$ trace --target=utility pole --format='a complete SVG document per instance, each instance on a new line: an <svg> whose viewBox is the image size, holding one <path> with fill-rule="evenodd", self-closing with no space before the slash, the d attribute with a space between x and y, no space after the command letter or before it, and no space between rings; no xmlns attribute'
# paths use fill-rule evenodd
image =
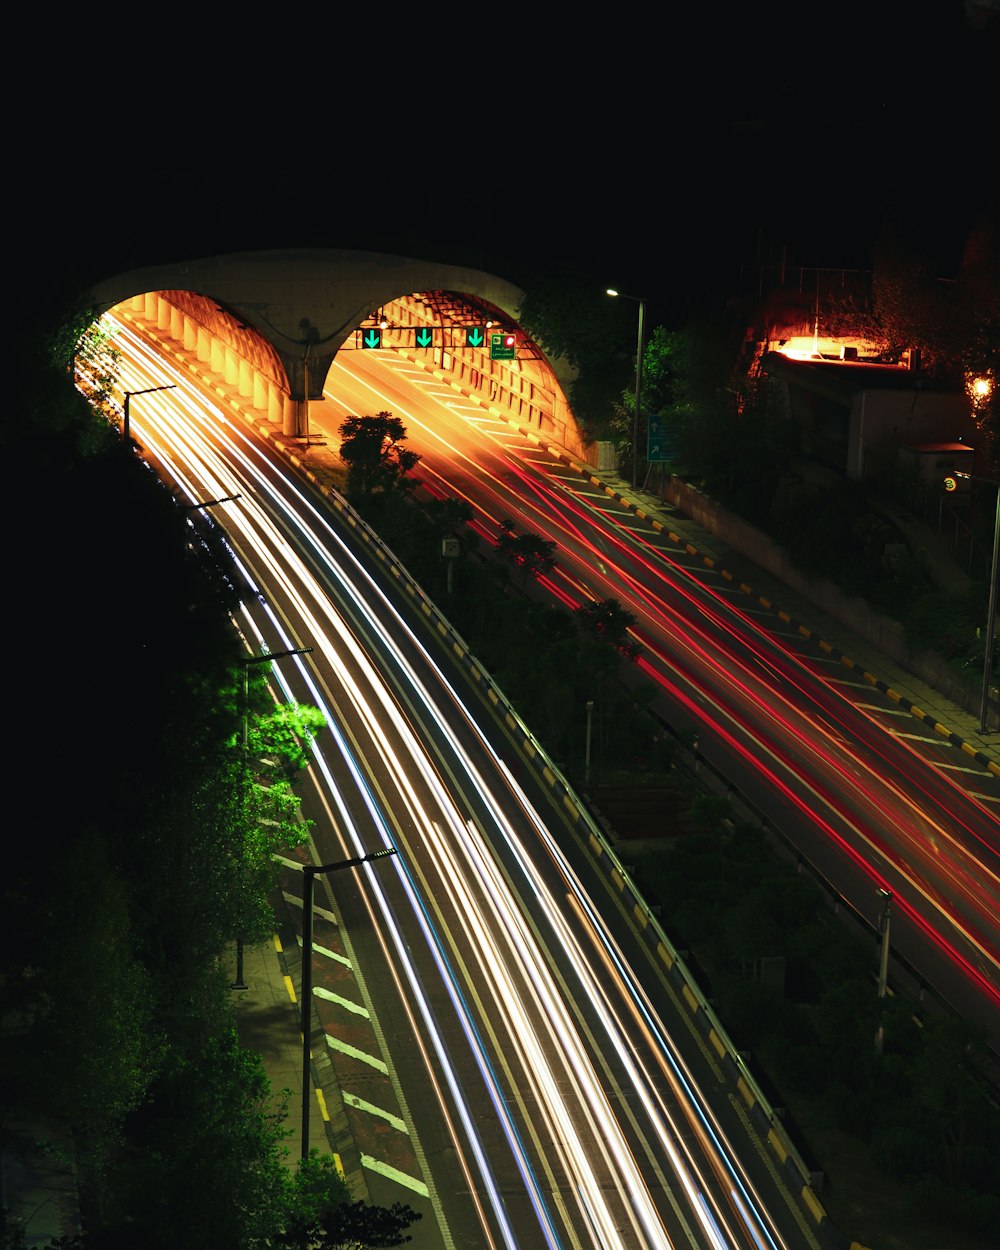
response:
<svg viewBox="0 0 1000 1250"><path fill-rule="evenodd" d="M167 384L134 391L124 391L123 422L123 440L127 447L130 440L130 397L163 390L176 388L177 384Z"/></svg>
<svg viewBox="0 0 1000 1250"><path fill-rule="evenodd" d="M312 959L314 893L314 882L317 875L355 867L367 862L396 854L396 848L392 847L372 852L363 856L325 865L305 865L302 870L304 879L301 996L302 1065L301 1148L301 1158L306 1159L309 1153L309 1132L311 1033Z"/></svg>
<svg viewBox="0 0 1000 1250"><path fill-rule="evenodd" d="M878 889L878 895L883 899L883 908L879 922L879 930L881 937L880 968L879 972L878 995L881 1004L887 994L887 980L890 945L890 912L892 895L888 890ZM883 1054L884 1034L883 1024L880 1018L876 1033L875 1044L876 1054Z"/></svg>

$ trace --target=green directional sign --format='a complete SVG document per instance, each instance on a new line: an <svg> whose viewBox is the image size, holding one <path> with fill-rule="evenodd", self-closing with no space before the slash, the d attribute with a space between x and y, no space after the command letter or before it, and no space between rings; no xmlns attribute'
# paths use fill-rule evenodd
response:
<svg viewBox="0 0 1000 1250"><path fill-rule="evenodd" d="M650 414L648 418L647 457L648 462L670 462L676 457L676 436L665 421L658 415Z"/></svg>
<svg viewBox="0 0 1000 1250"><path fill-rule="evenodd" d="M490 334L490 357L497 360L514 359L516 355L516 334L508 333Z"/></svg>
<svg viewBox="0 0 1000 1250"><path fill-rule="evenodd" d="M380 328L370 328L362 331L361 341L363 348L370 349L381 348L382 332Z"/></svg>
<svg viewBox="0 0 1000 1250"><path fill-rule="evenodd" d="M429 328L421 327L416 330L415 342L417 346L423 348L427 348L431 346L433 341L433 333Z"/></svg>
<svg viewBox="0 0 1000 1250"><path fill-rule="evenodd" d="M485 336L482 327L478 326L466 327L466 345L472 347L482 347L485 342Z"/></svg>

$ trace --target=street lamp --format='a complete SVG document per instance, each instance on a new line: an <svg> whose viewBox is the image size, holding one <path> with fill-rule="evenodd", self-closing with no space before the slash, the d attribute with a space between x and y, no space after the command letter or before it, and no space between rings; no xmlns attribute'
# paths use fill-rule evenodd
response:
<svg viewBox="0 0 1000 1250"><path fill-rule="evenodd" d="M167 389L174 389L178 384L167 384L134 391L124 391L123 426L123 439L127 446L130 438L130 400L132 396L150 393Z"/></svg>
<svg viewBox="0 0 1000 1250"><path fill-rule="evenodd" d="M637 490L638 468L639 414L640 410L642 364L646 299L622 293L612 288L607 288L606 293L610 296L623 298L637 302L639 306L636 363L634 391L635 395L635 404L633 424L632 489Z"/></svg>
<svg viewBox="0 0 1000 1250"><path fill-rule="evenodd" d="M1000 552L1000 481L982 478L957 470L953 470L951 477L945 479L946 490L955 490L955 479L979 482L993 486L997 492L994 526L985 645L984 665L981 692L979 733L984 734L987 729L989 690L992 671L996 608L997 602L998 556Z"/></svg>
<svg viewBox="0 0 1000 1250"><path fill-rule="evenodd" d="M591 757L592 727L592 721L594 705L593 700L586 700L586 736L585 759L585 784L589 785L590 779Z"/></svg>
<svg viewBox="0 0 1000 1250"><path fill-rule="evenodd" d="M890 912L892 896L888 890L879 889L877 893L883 901L883 908L879 922L879 931L881 935L880 969L879 973L878 996L881 1001L885 998L887 990L887 980L890 945L889 935L890 925ZM884 1035L883 1025L880 1019L877 1029L875 1043L876 1053L883 1054Z"/></svg>
<svg viewBox="0 0 1000 1250"><path fill-rule="evenodd" d="M329 873L338 870L356 867L367 862L396 854L396 848L389 847L359 857L324 865L304 865L302 869L304 881L301 1000L302 1066L301 1156L304 1160L309 1155L309 1118L310 1092L309 1065L311 1056L310 1037L312 982L312 939L313 929L314 883L316 875Z"/></svg>

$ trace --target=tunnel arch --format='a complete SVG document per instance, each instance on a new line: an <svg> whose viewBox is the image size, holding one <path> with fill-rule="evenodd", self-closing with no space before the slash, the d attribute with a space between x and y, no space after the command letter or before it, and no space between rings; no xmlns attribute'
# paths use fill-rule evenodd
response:
<svg viewBox="0 0 1000 1250"><path fill-rule="evenodd" d="M508 369L497 391L514 408L533 416L542 428L541 399L547 400L549 432L576 454L585 453L584 440L565 396L576 373L563 358L549 357L518 327L517 316L525 295L519 287L484 271L384 254L326 249L296 249L212 257L120 273L95 284L88 295L94 308L126 307L207 361L230 382L236 376L242 394L248 389L264 403L270 419L281 419L284 434L305 436L309 401L318 398L337 351L356 347L358 330L392 310L395 322L408 315L416 325L435 307L440 312L447 302L478 314L489 312L519 332L518 367ZM473 380L493 370L478 369L458 344L441 342L439 365Z"/></svg>

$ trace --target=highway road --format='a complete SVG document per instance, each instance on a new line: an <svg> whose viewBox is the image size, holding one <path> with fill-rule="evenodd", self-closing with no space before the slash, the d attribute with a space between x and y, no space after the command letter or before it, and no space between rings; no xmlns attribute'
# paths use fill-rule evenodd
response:
<svg viewBox="0 0 1000 1250"><path fill-rule="evenodd" d="M365 1185L374 1202L408 1201L421 1212L420 1247L682 1248L707 1250L818 1246L803 1198L754 1128L722 1069L721 1056L694 1028L690 1008L667 980L634 916L596 865L579 830L495 714L438 644L388 554L318 498L239 422L125 325L117 336L120 386L134 393L163 385L131 406L132 433L145 457L188 505L224 499L209 510L225 534L245 593L236 624L249 654L313 648L275 664L275 694L318 705L328 723L302 793L305 814L315 821L309 855L321 865L392 846L396 855L322 881L323 929L314 968L315 990ZM748 672L746 701L730 718L738 726L763 678ZM727 629L719 622L703 645L721 646ZM297 885L293 864L283 878L287 890ZM718 696L706 678L705 707Z"/></svg>
<svg viewBox="0 0 1000 1250"><path fill-rule="evenodd" d="M557 567L538 591L563 607L615 597L635 614L634 636L644 647L638 675L657 683L657 711L679 732L697 735L702 752L863 916L877 917L879 888L892 892L892 944L947 1004L984 1026L1000 1050L1000 785L995 775L980 766L955 768L954 747L905 734L896 705L869 686L850 681L813 642L778 634L779 618L750 611L747 597L685 551L683 544L610 499L557 448L531 436L401 351L341 351L327 381L327 399L344 416L386 410L403 420L408 446L423 457L415 472L430 495L465 498L474 509L474 526L484 545L495 543L503 520L557 543Z"/></svg>

